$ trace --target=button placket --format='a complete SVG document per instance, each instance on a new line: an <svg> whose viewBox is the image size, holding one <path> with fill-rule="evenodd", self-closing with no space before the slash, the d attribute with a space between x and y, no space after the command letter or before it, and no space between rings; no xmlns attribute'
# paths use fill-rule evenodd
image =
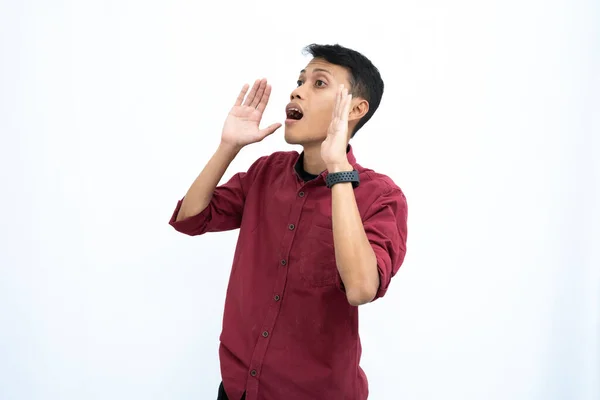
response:
<svg viewBox="0 0 600 400"><path fill-rule="evenodd" d="M276 323L280 308L283 304L283 297L285 293L286 282L288 278L290 249L300 221L300 216L308 197L308 192L298 187L296 191L296 202L293 202L292 198L287 198L292 202L290 211L288 215L287 228L282 227L281 244L279 256L279 263L280 267L286 267L278 269L278 273L277 282L271 295L273 300L264 321L262 325L262 330L259 334L250 364L255 369L250 369L247 384L247 391L255 396L258 390L258 383L263 361Z"/></svg>

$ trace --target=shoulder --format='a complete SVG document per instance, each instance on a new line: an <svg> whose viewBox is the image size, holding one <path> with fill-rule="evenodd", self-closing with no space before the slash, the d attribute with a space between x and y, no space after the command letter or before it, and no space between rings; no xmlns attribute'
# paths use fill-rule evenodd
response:
<svg viewBox="0 0 600 400"><path fill-rule="evenodd" d="M378 212L385 208L391 209L396 218L405 219L407 214L407 200L403 191L397 183L388 175L358 165L358 169L360 178L360 184L355 192L358 204L363 220L370 218L378 214Z"/></svg>
<svg viewBox="0 0 600 400"><path fill-rule="evenodd" d="M358 169L361 181L360 186L364 189L376 194L379 196L386 195L395 195L404 198L404 193L400 187L392 178L385 174L358 165Z"/></svg>
<svg viewBox="0 0 600 400"><path fill-rule="evenodd" d="M255 160L251 166L248 172L253 175L266 173L276 171L282 171L278 168L283 168L287 166L293 166L299 157L299 153L295 151L279 151L266 155L262 156Z"/></svg>

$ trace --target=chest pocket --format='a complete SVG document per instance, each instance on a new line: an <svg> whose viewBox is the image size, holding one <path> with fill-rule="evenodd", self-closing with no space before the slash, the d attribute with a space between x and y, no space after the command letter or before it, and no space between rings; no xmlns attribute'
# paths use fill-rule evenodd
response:
<svg viewBox="0 0 600 400"><path fill-rule="evenodd" d="M337 281L338 272L336 264L332 229L316 225L312 225L309 230L300 253L299 270L302 280L308 285L312 287L323 287L335 285Z"/></svg>

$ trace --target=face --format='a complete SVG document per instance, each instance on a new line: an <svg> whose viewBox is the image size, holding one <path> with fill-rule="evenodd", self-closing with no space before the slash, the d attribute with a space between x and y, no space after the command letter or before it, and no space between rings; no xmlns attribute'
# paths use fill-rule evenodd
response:
<svg viewBox="0 0 600 400"><path fill-rule="evenodd" d="M285 139L287 143L307 146L319 144L325 140L335 104L336 97L340 85L344 84L346 88L350 88L348 71L343 67L329 63L321 59L313 59L300 74L297 88L291 93L290 102L286 109L287 118L285 124ZM289 109L297 109L298 111Z"/></svg>

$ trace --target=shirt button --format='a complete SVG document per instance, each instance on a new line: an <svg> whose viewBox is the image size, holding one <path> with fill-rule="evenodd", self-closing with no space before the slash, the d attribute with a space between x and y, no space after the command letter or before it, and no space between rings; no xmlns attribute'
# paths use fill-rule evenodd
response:
<svg viewBox="0 0 600 400"><path fill-rule="evenodd" d="M281 261L281 265L285 266L287 263L285 259L282 259Z"/></svg>
<svg viewBox="0 0 600 400"><path fill-rule="evenodd" d="M279 295L275 295L274 298L275 301L279 301L280 300L280 296Z"/></svg>
<svg viewBox="0 0 600 400"><path fill-rule="evenodd" d="M251 370L250 372L251 376L255 377L257 375L257 371L255 370Z"/></svg>
<svg viewBox="0 0 600 400"><path fill-rule="evenodd" d="M295 226L294 224L289 224L289 228L290 230L294 230Z"/></svg>
<svg viewBox="0 0 600 400"><path fill-rule="evenodd" d="M268 332L266 331L265 330L262 334L262 336L266 338L267 336L268 338Z"/></svg>
<svg viewBox="0 0 600 400"><path fill-rule="evenodd" d="M298 193L299 197L304 197L305 193L302 191Z"/></svg>

